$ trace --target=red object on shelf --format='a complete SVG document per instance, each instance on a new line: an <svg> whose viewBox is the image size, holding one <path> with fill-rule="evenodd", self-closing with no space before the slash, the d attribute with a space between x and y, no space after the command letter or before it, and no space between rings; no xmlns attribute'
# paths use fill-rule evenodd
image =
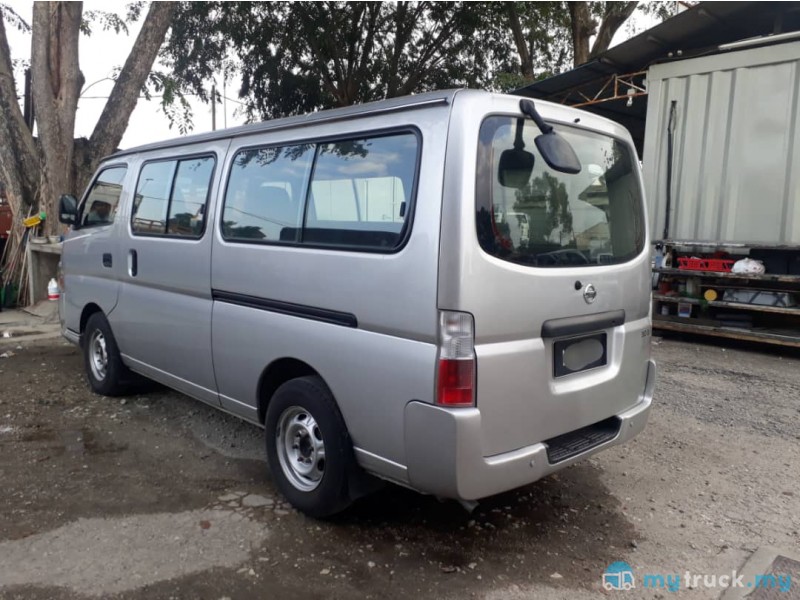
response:
<svg viewBox="0 0 800 600"><path fill-rule="evenodd" d="M730 272L735 262L734 260L711 258L679 257L678 260L679 269L688 270L726 272Z"/></svg>

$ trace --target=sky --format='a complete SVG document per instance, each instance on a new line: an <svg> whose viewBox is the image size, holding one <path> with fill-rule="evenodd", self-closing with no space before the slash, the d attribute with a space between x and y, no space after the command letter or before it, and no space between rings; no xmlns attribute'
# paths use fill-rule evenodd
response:
<svg viewBox="0 0 800 600"><path fill-rule="evenodd" d="M123 65L140 29L145 14L138 22L130 25L128 34L102 30L96 26L91 36L81 35L79 51L80 66L85 78L84 90L79 101L76 119L76 137L89 137L113 86L113 82L107 79L115 68ZM120 146L126 148L180 136L180 132L175 128L170 129L168 118L161 111L158 99L148 101L140 97ZM244 124L245 120L237 101L238 85L229 81L224 95L231 100L217 107L217 129ZM12 59L30 59L30 34L23 33L7 25L6 29L9 40ZM193 129L190 133L202 133L212 130L211 106L189 97L193 112ZM86 0L83 11L98 10L124 15L127 1L111 0ZM614 39L614 45L654 24L651 19L644 20L640 17L630 24L619 29ZM20 0L2 0L30 24L33 2ZM22 70L17 70L17 91L22 94ZM216 81L220 87L223 79L220 73Z"/></svg>

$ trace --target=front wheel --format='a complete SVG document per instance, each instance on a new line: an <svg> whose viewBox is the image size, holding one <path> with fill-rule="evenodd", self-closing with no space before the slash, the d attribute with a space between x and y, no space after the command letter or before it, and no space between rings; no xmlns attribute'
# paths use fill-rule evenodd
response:
<svg viewBox="0 0 800 600"><path fill-rule="evenodd" d="M100 311L89 316L82 338L83 353L86 373L90 385L94 392L107 396L124 395L128 390L130 373L123 363L114 337L106 317Z"/></svg>
<svg viewBox="0 0 800 600"><path fill-rule="evenodd" d="M330 516L345 509L351 502L348 487L348 477L355 465L352 444L343 419L331 393L321 378L308 376L291 380L280 386L271 400L267 411L265 423L267 460L275 483L279 490L294 507L310 516L319 518Z"/></svg>

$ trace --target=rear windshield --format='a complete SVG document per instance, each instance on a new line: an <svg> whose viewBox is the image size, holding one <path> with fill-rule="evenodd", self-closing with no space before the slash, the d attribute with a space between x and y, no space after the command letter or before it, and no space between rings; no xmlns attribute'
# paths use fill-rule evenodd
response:
<svg viewBox="0 0 800 600"><path fill-rule="evenodd" d="M618 264L629 261L642 251L645 237L641 194L634 161L627 145L611 137L568 126L555 126L556 131L570 143L581 162L582 168L579 174L565 174L550 169L538 153L534 141L541 132L531 120L507 116L491 116L483 121L480 132L477 173L476 223L479 242L485 252L514 263L540 267L565 267ZM530 177L500 172L500 156L514 147L518 123L522 124L524 150L533 154L534 162Z"/></svg>

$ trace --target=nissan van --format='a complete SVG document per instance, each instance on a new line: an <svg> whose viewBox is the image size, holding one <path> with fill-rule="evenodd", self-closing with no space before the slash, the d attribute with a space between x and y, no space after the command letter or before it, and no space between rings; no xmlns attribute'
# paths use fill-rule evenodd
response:
<svg viewBox="0 0 800 600"><path fill-rule="evenodd" d="M650 256L639 162L628 131L612 121L566 106L473 90L453 90L404 97L175 139L117 152L103 161L82 198L61 197L59 219L72 226L63 244L60 309L63 335L82 348L89 385L100 395L125 394L138 377L146 377L264 428L266 458L275 485L297 509L320 518L341 511L380 479L469 505L479 499L526 485L604 449L627 441L643 430L651 407L656 369L650 357Z"/></svg>

